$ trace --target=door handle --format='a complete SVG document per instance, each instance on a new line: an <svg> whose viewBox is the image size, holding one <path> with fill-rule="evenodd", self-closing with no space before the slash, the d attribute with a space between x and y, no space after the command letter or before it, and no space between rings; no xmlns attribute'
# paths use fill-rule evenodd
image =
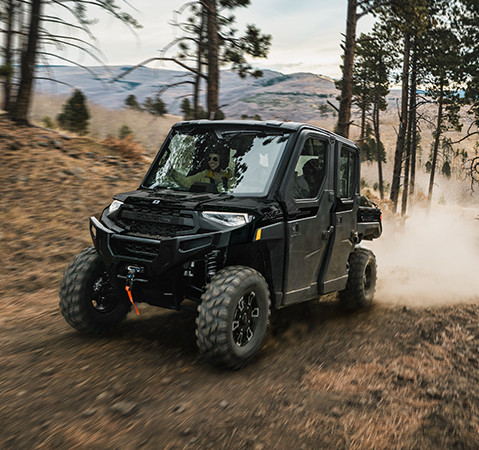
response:
<svg viewBox="0 0 479 450"><path fill-rule="evenodd" d="M291 236L298 235L299 233L299 224L297 223L293 223L291 226Z"/></svg>
<svg viewBox="0 0 479 450"><path fill-rule="evenodd" d="M326 231L323 231L322 234L322 240L327 240L332 232L333 230L333 226L329 226Z"/></svg>

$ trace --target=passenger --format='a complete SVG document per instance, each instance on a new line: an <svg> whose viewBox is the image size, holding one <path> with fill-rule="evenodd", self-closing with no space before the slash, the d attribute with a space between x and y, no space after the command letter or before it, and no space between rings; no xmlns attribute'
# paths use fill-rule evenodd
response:
<svg viewBox="0 0 479 450"><path fill-rule="evenodd" d="M309 159L302 167L303 175L295 178L293 189L293 198L299 199L306 198L313 198L317 196L321 184L323 180L323 171L318 160L314 159Z"/></svg>

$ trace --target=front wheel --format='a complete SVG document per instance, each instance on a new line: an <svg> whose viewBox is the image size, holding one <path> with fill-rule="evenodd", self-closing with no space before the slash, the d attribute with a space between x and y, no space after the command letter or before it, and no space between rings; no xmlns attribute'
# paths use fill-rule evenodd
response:
<svg viewBox="0 0 479 450"><path fill-rule="evenodd" d="M371 305L374 295L376 286L377 270L376 259L373 253L368 249L357 247L351 254L349 258L349 274L346 289L339 293L340 302L345 307L349 309L357 309L367 307Z"/></svg>
<svg viewBox="0 0 479 450"><path fill-rule="evenodd" d="M109 330L123 320L132 306L125 293L115 291L111 283L103 262L94 247L88 247L77 255L66 270L60 289L60 310L66 321L74 328L80 331L90 333L101 333Z"/></svg>
<svg viewBox="0 0 479 450"><path fill-rule="evenodd" d="M197 328L196 332L197 342L200 352L212 362L217 365L233 369L238 369L248 364L261 348L266 334L270 312L270 297L268 285L262 275L254 269L243 266L229 266L218 272L207 286L198 309L198 316L196 322Z"/></svg>

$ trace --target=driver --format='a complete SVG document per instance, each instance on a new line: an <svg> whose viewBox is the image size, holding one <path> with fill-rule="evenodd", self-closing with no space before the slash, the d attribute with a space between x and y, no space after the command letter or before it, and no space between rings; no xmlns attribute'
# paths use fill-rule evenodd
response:
<svg viewBox="0 0 479 450"><path fill-rule="evenodd" d="M184 187L189 189L194 183L208 183L213 184L218 188L226 190L228 189L228 183L231 176L229 169L221 170L221 157L219 153L210 152L207 157L206 162L207 160L208 169L199 172L190 176L184 176L174 169L171 170L171 175L174 180Z"/></svg>

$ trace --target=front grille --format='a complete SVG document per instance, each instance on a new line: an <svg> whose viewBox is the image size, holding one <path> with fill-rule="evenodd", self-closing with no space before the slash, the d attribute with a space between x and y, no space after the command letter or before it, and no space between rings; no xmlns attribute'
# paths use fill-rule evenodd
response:
<svg viewBox="0 0 479 450"><path fill-rule="evenodd" d="M121 256L131 257L135 257L152 261L159 253L159 244L150 244L130 241L112 238L111 243L111 248L114 254Z"/></svg>
<svg viewBox="0 0 479 450"><path fill-rule="evenodd" d="M133 234L143 235L157 238L170 237L192 233L196 231L197 227L195 221L194 213L175 209L162 207L155 205L124 205L121 210L115 221L119 226Z"/></svg>

